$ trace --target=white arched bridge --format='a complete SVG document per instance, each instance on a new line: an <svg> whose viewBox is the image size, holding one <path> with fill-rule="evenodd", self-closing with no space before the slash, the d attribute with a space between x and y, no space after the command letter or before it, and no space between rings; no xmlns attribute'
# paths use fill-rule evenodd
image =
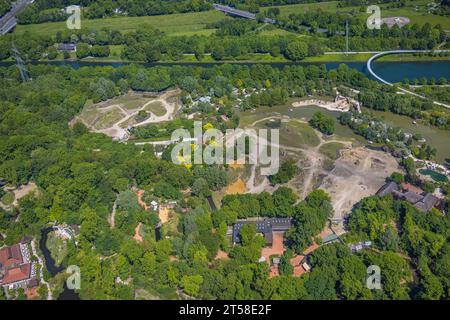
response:
<svg viewBox="0 0 450 320"><path fill-rule="evenodd" d="M367 62L366 66L369 74L379 81L387 85L393 86L393 84L382 78L373 71L372 66L372 62L381 57L387 55L398 54L421 53L435 53L450 52L450 50L394 50L390 51L386 51L377 53L370 58ZM422 99L428 99L427 97L423 96L411 91L399 87L399 90L405 93L413 95ZM434 104L442 106L450 109L450 105L445 104L435 101L433 101Z"/></svg>

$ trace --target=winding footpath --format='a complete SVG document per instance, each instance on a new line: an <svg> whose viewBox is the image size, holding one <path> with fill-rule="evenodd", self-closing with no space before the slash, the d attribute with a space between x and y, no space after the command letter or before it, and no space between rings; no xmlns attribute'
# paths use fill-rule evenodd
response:
<svg viewBox="0 0 450 320"><path fill-rule="evenodd" d="M37 254L36 246L35 242L36 240L35 238L31 241L31 245L33 254L37 259L41 267L40 268L40 280L43 284L47 286L47 291L48 293L47 300L53 300L51 289L49 284L44 278L44 276L43 271L45 266L44 262L41 257Z"/></svg>

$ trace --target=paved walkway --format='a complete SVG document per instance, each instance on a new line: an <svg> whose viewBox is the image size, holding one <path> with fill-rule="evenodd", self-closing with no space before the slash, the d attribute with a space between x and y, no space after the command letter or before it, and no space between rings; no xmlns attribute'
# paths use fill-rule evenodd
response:
<svg viewBox="0 0 450 320"><path fill-rule="evenodd" d="M47 300L53 300L51 289L49 283L45 281L43 271L45 267L45 265L41 257L37 254L36 245L35 243L36 239L34 239L31 241L31 245L33 254L37 259L41 267L40 268L40 282L47 286L48 296L47 295Z"/></svg>

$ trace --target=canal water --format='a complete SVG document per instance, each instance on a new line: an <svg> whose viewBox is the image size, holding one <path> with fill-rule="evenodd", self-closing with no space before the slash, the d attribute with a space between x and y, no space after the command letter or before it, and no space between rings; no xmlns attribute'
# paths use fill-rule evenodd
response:
<svg viewBox="0 0 450 320"><path fill-rule="evenodd" d="M50 274L53 277L64 270L66 268L61 264L60 266L56 266L55 262L53 258L50 253L49 249L47 248L46 243L48 238L48 234L54 230L52 226L42 230L41 233L41 238L39 243L39 247L44 256L45 266L47 270ZM73 290L68 289L64 281L64 288L63 292L59 295L58 300L79 300L80 298L78 294Z"/></svg>
<svg viewBox="0 0 450 320"><path fill-rule="evenodd" d="M432 78L438 79L444 77L450 80L450 60L438 60L434 61L407 61L409 62L395 61L391 62L385 61L375 61L372 65L374 72L389 82L400 82L407 78L411 80L416 78L420 79L424 77L431 79ZM369 76L365 62L330 62L322 63L300 62L286 62L280 63L262 62L252 63L235 61L237 62L226 62L228 63L244 65L263 64L270 64L271 66L280 68L287 65L320 65L324 64L328 70L337 68L340 64L345 64L352 68L364 73ZM51 61L33 62L30 64L45 64L70 66L75 69L87 66L111 66L115 68L122 66L132 64L127 62L100 62L78 61L64 60L66 61ZM212 67L222 63L203 63L181 62L172 62L168 63L162 62L156 63L140 63L146 67L163 66L173 66L178 65L183 66ZM1 61L0 66L10 66L16 64L12 61Z"/></svg>

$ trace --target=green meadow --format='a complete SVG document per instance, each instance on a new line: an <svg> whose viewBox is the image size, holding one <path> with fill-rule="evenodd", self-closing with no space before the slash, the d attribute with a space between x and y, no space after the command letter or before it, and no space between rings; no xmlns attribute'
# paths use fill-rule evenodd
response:
<svg viewBox="0 0 450 320"><path fill-rule="evenodd" d="M227 18L224 13L217 11L208 11L202 12L153 16L133 17L116 17L81 21L81 28L98 29L106 28L119 30L123 32L131 32L140 27L151 26L159 29L169 35L192 35L197 34L202 35L206 35L214 33L216 29L206 29L207 25L221 20ZM25 25L19 25L14 32L20 34L28 31L41 34L55 34L59 31L64 31L66 28L66 22L54 22L48 23Z"/></svg>

